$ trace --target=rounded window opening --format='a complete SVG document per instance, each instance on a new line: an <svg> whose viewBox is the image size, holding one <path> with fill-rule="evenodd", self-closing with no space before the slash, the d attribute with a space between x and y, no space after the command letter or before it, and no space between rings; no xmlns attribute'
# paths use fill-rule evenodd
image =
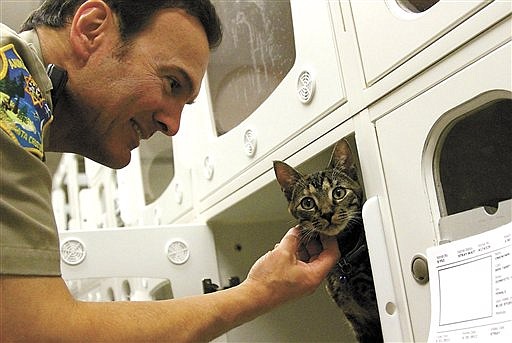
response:
<svg viewBox="0 0 512 343"><path fill-rule="evenodd" d="M169 280L165 280L157 284L150 293L150 294L153 300L162 300L173 299L173 294L171 284Z"/></svg>
<svg viewBox="0 0 512 343"><path fill-rule="evenodd" d="M107 299L105 300L110 301L115 301L115 297L113 289L110 286L107 290Z"/></svg>
<svg viewBox="0 0 512 343"><path fill-rule="evenodd" d="M488 214L495 213L501 201L512 199L512 179L509 174L512 169L512 100L507 97L490 101L472 110L455 120L446 128L436 149L436 184L440 186L437 191L442 217L480 207L484 208Z"/></svg>
<svg viewBox="0 0 512 343"><path fill-rule="evenodd" d="M223 1L213 0L224 27L224 34L222 43L216 51L212 52L207 73L208 88L212 106L212 114L214 118L216 132L219 137L234 128L247 118L267 99L283 80L295 63L296 54L290 1L268 1L264 0L232 1Z"/></svg>
<svg viewBox="0 0 512 343"><path fill-rule="evenodd" d="M438 0L396 0L397 4L403 9L409 12L416 13L421 13L426 11L432 7L437 3L440 1Z"/></svg>
<svg viewBox="0 0 512 343"><path fill-rule="evenodd" d="M122 287L123 297L125 300L130 300L131 294L131 286L128 280L124 280L122 283Z"/></svg>
<svg viewBox="0 0 512 343"><path fill-rule="evenodd" d="M145 201L146 206L151 203L161 196L172 180L174 176L174 160L172 144L172 139L165 135L161 134L157 134L148 140L141 140L139 149Z"/></svg>

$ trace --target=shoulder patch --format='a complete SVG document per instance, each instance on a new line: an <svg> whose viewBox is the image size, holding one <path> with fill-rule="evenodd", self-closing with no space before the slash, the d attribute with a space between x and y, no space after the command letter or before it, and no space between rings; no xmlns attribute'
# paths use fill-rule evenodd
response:
<svg viewBox="0 0 512 343"><path fill-rule="evenodd" d="M1 63L0 76L0 127L16 142L21 146L41 159L44 157L43 140L43 133L46 125L50 123L52 119L51 111L40 89L17 52L13 44L8 44L0 48L0 59Z"/></svg>

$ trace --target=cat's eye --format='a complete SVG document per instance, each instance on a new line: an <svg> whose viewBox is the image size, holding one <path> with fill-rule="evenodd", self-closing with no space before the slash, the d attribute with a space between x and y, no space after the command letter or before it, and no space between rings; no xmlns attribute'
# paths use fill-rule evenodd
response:
<svg viewBox="0 0 512 343"><path fill-rule="evenodd" d="M310 210L314 208L315 206L315 202L313 198L309 197L306 197L302 199L300 205L301 203L301 207L305 210Z"/></svg>
<svg viewBox="0 0 512 343"><path fill-rule="evenodd" d="M333 199L338 200L342 199L345 195L346 194L346 190L344 188L340 187L336 187L332 192L332 195Z"/></svg>

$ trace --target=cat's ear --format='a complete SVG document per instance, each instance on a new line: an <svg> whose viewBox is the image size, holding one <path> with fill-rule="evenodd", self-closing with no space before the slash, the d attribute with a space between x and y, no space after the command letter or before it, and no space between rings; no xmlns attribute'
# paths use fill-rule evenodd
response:
<svg viewBox="0 0 512 343"><path fill-rule="evenodd" d="M293 168L287 164L283 162L279 161L274 161L273 164L276 178L287 198L290 196L294 185L301 179L302 179L302 175Z"/></svg>
<svg viewBox="0 0 512 343"><path fill-rule="evenodd" d="M333 150L330 161L328 165L329 168L341 170L345 172L356 179L357 179L357 174L355 170L354 158L350 147L348 143L345 139L341 139L341 140L337 142Z"/></svg>

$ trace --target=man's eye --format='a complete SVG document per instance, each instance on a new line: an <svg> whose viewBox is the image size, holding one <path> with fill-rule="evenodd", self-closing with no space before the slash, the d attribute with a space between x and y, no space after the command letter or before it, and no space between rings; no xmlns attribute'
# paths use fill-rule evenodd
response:
<svg viewBox="0 0 512 343"><path fill-rule="evenodd" d="M169 85L171 90L174 91L178 90L180 88L181 84L177 80L173 78L169 78Z"/></svg>
<svg viewBox="0 0 512 343"><path fill-rule="evenodd" d="M302 199L300 203L301 207L305 210L310 210L314 208L315 206L315 202L313 198L309 197L306 197Z"/></svg>

